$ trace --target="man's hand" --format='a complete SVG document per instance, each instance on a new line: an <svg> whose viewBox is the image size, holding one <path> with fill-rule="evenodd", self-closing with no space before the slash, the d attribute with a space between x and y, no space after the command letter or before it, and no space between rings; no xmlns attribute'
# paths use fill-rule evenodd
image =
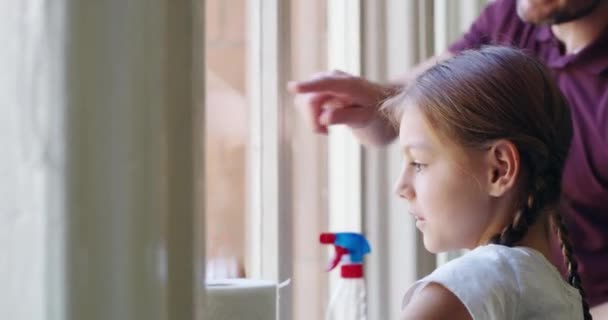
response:
<svg viewBox="0 0 608 320"><path fill-rule="evenodd" d="M310 80L288 83L288 90L295 95L295 103L308 118L315 132L327 134L329 125L344 124L355 130L361 129L369 126L377 116L378 107L383 100L395 93L395 88L370 82L363 78L355 76L339 71L316 74Z"/></svg>

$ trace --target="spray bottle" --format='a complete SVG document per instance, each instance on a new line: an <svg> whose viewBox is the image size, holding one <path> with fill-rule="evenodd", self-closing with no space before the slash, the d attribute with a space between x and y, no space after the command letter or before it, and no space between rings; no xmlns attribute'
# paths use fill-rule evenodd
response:
<svg viewBox="0 0 608 320"><path fill-rule="evenodd" d="M326 320L365 320L367 315L366 300L366 295L363 266L363 259L364 255L370 252L370 247L368 242L363 235L356 233L322 233L319 241L323 244L332 244L335 248L335 252L334 256L330 261L326 271L330 271L340 264L341 275L339 284L331 298L326 314Z"/></svg>

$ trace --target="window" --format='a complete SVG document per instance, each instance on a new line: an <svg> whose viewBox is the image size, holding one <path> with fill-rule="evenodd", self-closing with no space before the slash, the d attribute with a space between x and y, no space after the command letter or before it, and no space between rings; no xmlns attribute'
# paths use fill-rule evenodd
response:
<svg viewBox="0 0 608 320"><path fill-rule="evenodd" d="M291 98L285 90L286 80L303 78L327 69L326 4L324 0L309 0L283 1L208 0L206 6L206 76L206 167L207 199L205 212L207 236L207 277L230 277L243 276L280 281L292 278L291 285L281 293L281 316L296 319L321 318L327 294L326 276L322 273L326 258L318 242L318 233L327 230L327 143L324 138L314 136L292 104Z"/></svg>
<svg viewBox="0 0 608 320"><path fill-rule="evenodd" d="M294 112L284 88L286 80L306 78L316 71L339 69L384 82L401 74L414 64L446 48L448 42L466 28L484 1L416 1L386 0L360 3L346 0L316 1L207 0L207 214L207 257L211 276L249 276L280 281L293 277L290 291L282 296L282 316L300 319L321 317L333 282L318 268L325 263L325 251L316 244L318 232L329 230L361 230L371 238L374 251L368 261L369 310L371 318L393 318L397 316L402 295L408 285L434 268L436 258L425 251L414 226L403 213L407 210L406 205L393 197L391 186L401 167L397 149L362 150L343 128L332 129L329 139L313 136L300 115ZM217 265L223 265L225 274L218 273Z"/></svg>

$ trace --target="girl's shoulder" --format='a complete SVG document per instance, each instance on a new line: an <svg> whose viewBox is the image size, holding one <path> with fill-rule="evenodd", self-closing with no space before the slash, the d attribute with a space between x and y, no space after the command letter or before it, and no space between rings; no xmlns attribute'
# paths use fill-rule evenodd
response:
<svg viewBox="0 0 608 320"><path fill-rule="evenodd" d="M412 297L416 295L431 283L438 283L453 293L463 304L474 318L483 319L493 319L495 314L503 315L502 319L514 319L519 299L519 280L511 264L519 253L509 251L507 247L492 245L479 247L437 268L433 273L418 281L407 291L403 301L403 308L409 303Z"/></svg>
<svg viewBox="0 0 608 320"><path fill-rule="evenodd" d="M574 305L580 298L577 291L562 280L558 271L540 253L528 248L518 247L514 248L492 244L479 247L441 266L431 274L415 283L407 292L403 301L404 308L413 297L431 283L436 283L441 285L451 292L462 302L474 319L519 319L530 312L530 302L535 302L534 308L538 309L539 304L551 306L570 301L569 305ZM547 298L538 300L537 295L542 295Z"/></svg>

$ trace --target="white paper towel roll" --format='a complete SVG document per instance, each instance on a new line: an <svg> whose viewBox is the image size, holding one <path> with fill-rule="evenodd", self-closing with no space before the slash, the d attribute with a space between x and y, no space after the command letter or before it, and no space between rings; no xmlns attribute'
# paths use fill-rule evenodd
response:
<svg viewBox="0 0 608 320"><path fill-rule="evenodd" d="M209 281L206 285L207 303L207 307L205 311L209 320L275 320L277 312L278 290L278 284L273 282L260 280L248 279L227 279L225 280L215 280Z"/></svg>

